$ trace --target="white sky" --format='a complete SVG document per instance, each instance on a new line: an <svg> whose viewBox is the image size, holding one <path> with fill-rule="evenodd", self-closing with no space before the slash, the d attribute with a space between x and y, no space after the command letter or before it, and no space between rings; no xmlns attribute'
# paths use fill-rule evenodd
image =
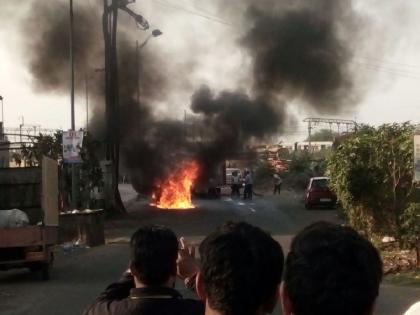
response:
<svg viewBox="0 0 420 315"><path fill-rule="evenodd" d="M357 0L357 9L373 21L374 29L370 31L371 46L367 48L365 57L358 57L355 67L360 67L360 72L371 76L371 83L366 87L367 91L366 96L347 112L334 116L346 119L355 119L359 122L374 124L405 121L420 122L420 38L417 33L420 28L420 0ZM201 53L200 63L193 68L194 81L192 89L204 83L217 90L226 88L233 89L239 86L245 88L249 61L244 51L240 50L235 43L240 34L235 34L231 27L190 13L194 10L199 14L210 11L216 14L204 0L138 0L136 4L130 5L133 9L143 14L151 23L153 28L160 28L164 33L161 37L151 40L146 49L155 49L168 56L178 56L176 62L188 62L189 53ZM31 75L26 67L25 57L29 52L22 51L22 39L19 35L19 20L26 12L20 1L16 1L16 7L11 9L10 0L0 0L0 93L4 98L5 127L17 127L23 115L26 124L35 124L47 128L62 128L66 129L70 127L70 96L47 93L36 93L31 87ZM191 91L184 91L175 95L167 102L178 104L169 111L180 119L188 105ZM77 95L76 100L76 119L78 127L83 127L85 120L85 106L84 95ZM297 127L288 131L289 138L298 139L306 137L306 126L302 123ZM309 116L322 116L315 113L304 112L297 104L291 104L299 122ZM161 104L160 111L167 112L168 104ZM2 4L8 2L8 10L2 10ZM79 1L89 1L93 3L100 0L74 0L75 4ZM133 32L141 32L136 30L133 25ZM184 80L181 76L175 80Z"/></svg>

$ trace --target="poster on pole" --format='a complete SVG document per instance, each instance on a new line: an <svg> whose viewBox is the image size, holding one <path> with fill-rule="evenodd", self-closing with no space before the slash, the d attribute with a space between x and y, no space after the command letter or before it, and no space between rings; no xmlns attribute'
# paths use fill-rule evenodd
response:
<svg viewBox="0 0 420 315"><path fill-rule="evenodd" d="M78 131L71 130L63 132L63 158L65 163L83 163L80 155L80 151L82 147L83 143L83 131Z"/></svg>
<svg viewBox="0 0 420 315"><path fill-rule="evenodd" d="M420 182L420 135L414 135L414 181L416 182Z"/></svg>

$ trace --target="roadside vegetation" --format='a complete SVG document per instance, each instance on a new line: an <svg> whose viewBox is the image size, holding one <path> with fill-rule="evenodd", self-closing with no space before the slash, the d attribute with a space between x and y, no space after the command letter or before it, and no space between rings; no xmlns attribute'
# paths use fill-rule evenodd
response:
<svg viewBox="0 0 420 315"><path fill-rule="evenodd" d="M348 223L374 241L383 252L386 273L395 273L409 270L417 275L420 267L420 191L413 179L413 144L414 126L408 123L401 124L386 124L378 127L362 126L354 133L343 138L328 158L327 173L331 180L331 185L341 204L343 213Z"/></svg>

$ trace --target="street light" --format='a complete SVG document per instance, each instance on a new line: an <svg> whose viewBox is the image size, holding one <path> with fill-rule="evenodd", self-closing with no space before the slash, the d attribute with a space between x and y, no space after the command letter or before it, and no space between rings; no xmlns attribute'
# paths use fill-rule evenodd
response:
<svg viewBox="0 0 420 315"><path fill-rule="evenodd" d="M4 118L3 103L3 98L0 94L0 99L2 106L2 124L4 127Z"/></svg>
<svg viewBox="0 0 420 315"><path fill-rule="evenodd" d="M137 71L136 75L137 87L137 103L140 104L140 78L139 71L140 65L139 58L140 51L148 42L152 37L157 37L163 34L159 29L154 29L151 34L149 34L145 40L139 45L139 41L136 41L136 63Z"/></svg>
<svg viewBox="0 0 420 315"><path fill-rule="evenodd" d="M141 15L134 12L129 8L125 5L129 4L125 2L127 1L121 1L124 2L119 4L119 8L126 12L132 17L133 17L137 24L137 26L143 30L146 30L150 28L148 21Z"/></svg>
<svg viewBox="0 0 420 315"><path fill-rule="evenodd" d="M4 123L3 108L3 98L0 94L0 98L2 107L2 117L0 132L1 140L5 139L4 138Z"/></svg>
<svg viewBox="0 0 420 315"><path fill-rule="evenodd" d="M159 29L154 29L151 34L149 34L147 38L139 45L138 46L138 42L137 40L138 51L137 51L138 53L140 48L141 50L148 42L152 37L157 37L163 34Z"/></svg>

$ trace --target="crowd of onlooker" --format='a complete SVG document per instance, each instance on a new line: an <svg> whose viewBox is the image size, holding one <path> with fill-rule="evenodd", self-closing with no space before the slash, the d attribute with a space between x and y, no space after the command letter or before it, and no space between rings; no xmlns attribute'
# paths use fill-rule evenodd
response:
<svg viewBox="0 0 420 315"><path fill-rule="evenodd" d="M196 257L195 247L187 243L183 237L179 242L174 232L165 227L154 225L141 228L133 234L130 245L131 257L128 269L119 281L110 285L86 311L84 315L132 315L165 314L180 315L251 315L271 313L279 301L284 315L367 315L374 314L375 303L382 278L382 263L379 253L372 244L353 229L324 222L315 223L307 227L295 236L286 258L280 245L270 235L259 228L243 222L235 223L230 222L221 226L205 238L199 247L199 261ZM184 299L174 287L177 278L182 279L187 287L196 293L197 299ZM414 306L409 312L416 311Z"/></svg>

